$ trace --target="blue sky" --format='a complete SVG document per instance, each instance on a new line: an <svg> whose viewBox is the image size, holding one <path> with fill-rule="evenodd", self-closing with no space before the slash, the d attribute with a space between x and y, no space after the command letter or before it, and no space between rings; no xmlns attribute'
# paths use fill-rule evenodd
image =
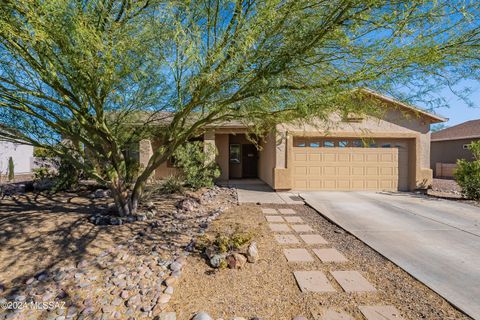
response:
<svg viewBox="0 0 480 320"><path fill-rule="evenodd" d="M445 117L449 118L449 121L445 123L447 126L451 126L470 120L476 119L480 119L480 84L472 81L466 81L457 88L467 87L467 86L473 90L469 97L473 104L472 108L463 101L455 95L449 90L445 89L439 92L438 96L443 97L447 102L450 108L437 108L433 111L438 114Z"/></svg>

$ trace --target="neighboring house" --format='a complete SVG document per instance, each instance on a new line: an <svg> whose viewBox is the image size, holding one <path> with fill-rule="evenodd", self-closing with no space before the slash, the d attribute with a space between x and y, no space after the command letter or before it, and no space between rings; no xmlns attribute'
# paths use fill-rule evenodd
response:
<svg viewBox="0 0 480 320"><path fill-rule="evenodd" d="M26 175L32 172L31 168L33 156L33 146L3 141L0 140L0 174L3 176L7 175L9 158L12 157L14 164L14 170L15 176L22 175Z"/></svg>
<svg viewBox="0 0 480 320"><path fill-rule="evenodd" d="M430 124L446 121L446 119L369 91L371 98L380 103L386 109L381 119L370 116L344 119L333 113L330 120L336 125L321 129L321 125L288 124L278 125L275 131L268 133L259 143L260 151L246 138L247 128L239 122L233 122L212 126L203 136L204 143L215 145L219 151L216 160L221 169L221 180L248 178L259 178L276 190L413 190L419 188L426 188L431 185L432 173L430 166ZM145 165L152 154L152 141L142 139L139 149L139 160L141 165ZM175 173L177 169L167 162L156 170L155 177L160 179ZM153 145L157 146L154 138Z"/></svg>
<svg viewBox="0 0 480 320"><path fill-rule="evenodd" d="M471 142L480 140L480 119L465 122L461 124L432 133L431 140L431 160L430 165L434 172L434 177L452 177L458 158L459 159L473 160L473 154L467 147Z"/></svg>

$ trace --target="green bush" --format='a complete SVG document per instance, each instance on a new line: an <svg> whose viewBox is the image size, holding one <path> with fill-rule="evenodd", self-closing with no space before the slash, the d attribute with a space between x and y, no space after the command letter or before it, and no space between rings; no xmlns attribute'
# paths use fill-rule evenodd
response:
<svg viewBox="0 0 480 320"><path fill-rule="evenodd" d="M164 181L160 187L161 192L168 194L178 193L182 193L183 191L183 182L182 180L179 176L175 175L170 175L172 176L168 176L166 180Z"/></svg>
<svg viewBox="0 0 480 320"><path fill-rule="evenodd" d="M174 154L175 166L182 170L185 186L195 189L199 189L203 187L211 187L214 183L214 179L220 176L220 171L218 166L212 159L214 159L216 154L216 147L210 146L205 151L203 142L197 142L188 143L178 148Z"/></svg>
<svg viewBox="0 0 480 320"><path fill-rule="evenodd" d="M476 200L480 200L480 141L472 142L467 148L473 153L474 157L474 161L468 161L463 159L457 160L457 167L454 174L456 180L459 185L462 189L462 194L467 198Z"/></svg>

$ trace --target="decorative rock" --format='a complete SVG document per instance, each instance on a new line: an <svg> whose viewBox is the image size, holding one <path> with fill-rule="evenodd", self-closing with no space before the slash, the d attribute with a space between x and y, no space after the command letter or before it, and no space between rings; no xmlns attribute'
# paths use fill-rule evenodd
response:
<svg viewBox="0 0 480 320"><path fill-rule="evenodd" d="M128 299L129 295L129 292L127 290L123 290L120 295L120 297L124 299Z"/></svg>
<svg viewBox="0 0 480 320"><path fill-rule="evenodd" d="M114 306L118 306L122 304L123 302L124 301L120 298L116 298L112 301L112 305Z"/></svg>
<svg viewBox="0 0 480 320"><path fill-rule="evenodd" d="M250 263L254 263L258 261L258 257L259 257L257 245L255 241L253 241L249 246L247 250L247 261Z"/></svg>
<svg viewBox="0 0 480 320"><path fill-rule="evenodd" d="M172 295L174 292L174 288L172 286L168 286L165 290L164 293L167 294Z"/></svg>
<svg viewBox="0 0 480 320"><path fill-rule="evenodd" d="M238 253L234 253L230 255L226 258L229 268L234 269L240 269L244 267L247 261L247 258L243 255Z"/></svg>
<svg viewBox="0 0 480 320"><path fill-rule="evenodd" d="M176 313L174 312L162 312L154 319L157 320L176 320Z"/></svg>
<svg viewBox="0 0 480 320"><path fill-rule="evenodd" d="M200 312L196 314L192 319L193 320L213 320L207 313L203 312Z"/></svg>
<svg viewBox="0 0 480 320"><path fill-rule="evenodd" d="M26 281L26 282L27 285L32 284L30 283L34 283L32 282L36 279L32 277L30 278Z"/></svg>
<svg viewBox="0 0 480 320"><path fill-rule="evenodd" d="M171 276L172 277L168 277L165 281L165 284L168 286L170 286L174 284L176 282L176 278Z"/></svg>
<svg viewBox="0 0 480 320"><path fill-rule="evenodd" d="M157 302L161 304L165 304L169 302L171 298L171 295L167 294L162 294L159 298Z"/></svg>
<svg viewBox="0 0 480 320"><path fill-rule="evenodd" d="M223 254L216 254L210 258L210 265L214 268L219 268L222 262L223 261L224 261L226 256Z"/></svg>
<svg viewBox="0 0 480 320"><path fill-rule="evenodd" d="M172 271L177 271L181 270L182 266L179 262L173 261L175 262L171 263L170 268Z"/></svg>

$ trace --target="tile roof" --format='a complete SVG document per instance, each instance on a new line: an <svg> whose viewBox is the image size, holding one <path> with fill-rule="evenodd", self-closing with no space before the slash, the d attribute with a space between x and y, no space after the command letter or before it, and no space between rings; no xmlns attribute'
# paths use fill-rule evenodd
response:
<svg viewBox="0 0 480 320"><path fill-rule="evenodd" d="M432 133L431 137L431 141L456 140L463 139L476 138L480 138L480 119L475 120L471 120L452 127L451 127Z"/></svg>

